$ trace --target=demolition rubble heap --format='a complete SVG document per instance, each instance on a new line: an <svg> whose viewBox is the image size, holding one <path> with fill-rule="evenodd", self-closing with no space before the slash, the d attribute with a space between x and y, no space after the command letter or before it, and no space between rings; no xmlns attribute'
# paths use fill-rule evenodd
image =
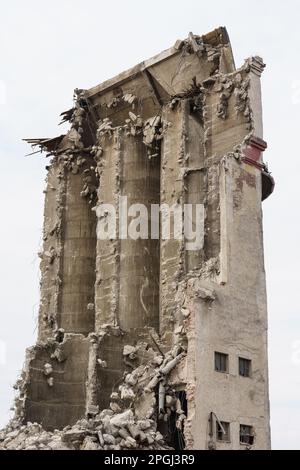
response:
<svg viewBox="0 0 300 470"><path fill-rule="evenodd" d="M16 385L15 416L0 434L0 449L215 449L270 448L267 353L267 314L263 252L261 201L273 192L274 182L261 158L267 144L263 141L260 77L265 65L260 57L248 58L240 69L235 68L231 47L225 27L203 36L190 34L186 40L178 40L172 48L89 90L75 90L74 108L61 115L71 124L68 133L52 139L26 139L30 144L50 156L45 194L43 249L41 253L41 296L37 345L28 350L23 372ZM150 210L152 204L203 204L205 208L204 241L200 250L187 250L185 239L156 237L134 240L120 236L107 240L96 239L97 207L101 204L113 204L120 218L119 196L127 196L128 204L142 203ZM240 357L251 363L251 374L244 378L239 371ZM216 354L223 354L225 367L221 374L216 368Z"/></svg>

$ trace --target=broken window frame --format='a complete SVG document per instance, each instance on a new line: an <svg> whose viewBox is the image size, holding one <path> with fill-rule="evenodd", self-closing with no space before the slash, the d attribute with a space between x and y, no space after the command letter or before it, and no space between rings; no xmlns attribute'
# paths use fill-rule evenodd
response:
<svg viewBox="0 0 300 470"><path fill-rule="evenodd" d="M239 357L238 359L239 375L242 377L251 377L252 367L252 361L249 359L243 357Z"/></svg>
<svg viewBox="0 0 300 470"><path fill-rule="evenodd" d="M250 425L240 424L240 434L239 438L240 440L240 444L245 445L250 445L250 446L254 444L254 431L253 426Z"/></svg>
<svg viewBox="0 0 300 470"><path fill-rule="evenodd" d="M218 372L224 373L228 373L229 369L229 355L225 353L222 353L218 351L215 351L214 356L214 363L215 371ZM217 365L217 360L219 361L219 365Z"/></svg>
<svg viewBox="0 0 300 470"><path fill-rule="evenodd" d="M222 442L228 443L231 441L230 436L230 424L229 422L221 421L219 422L217 419L216 424L216 437L217 441Z"/></svg>

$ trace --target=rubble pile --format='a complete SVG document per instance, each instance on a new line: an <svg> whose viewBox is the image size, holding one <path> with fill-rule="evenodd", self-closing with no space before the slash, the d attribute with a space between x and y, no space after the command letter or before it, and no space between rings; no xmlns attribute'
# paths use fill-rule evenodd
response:
<svg viewBox="0 0 300 470"><path fill-rule="evenodd" d="M123 351L124 362L131 371L124 372L123 380L116 391L112 392L110 398L110 406L99 413L97 407L88 407L85 417L72 426L68 426L61 430L47 431L40 424L32 423L22 424L22 414L16 409L15 417L0 434L0 450L110 450L133 449L149 449L162 450L171 448L166 442L165 438L158 429L159 423L168 423L168 419L172 412L176 415L176 427L183 432L184 421L187 417L175 392L168 383L168 376L186 355L185 347L178 344L168 353L158 353L146 342L140 341L136 346L125 345ZM52 366L47 363L44 367L44 375L51 380ZM98 359L99 364L105 368L105 361Z"/></svg>
<svg viewBox="0 0 300 470"><path fill-rule="evenodd" d="M149 419L137 420L130 409L122 413L116 414L110 409L106 409L96 416L92 418L79 420L74 426L68 426L62 430L56 430L53 432L46 432L41 425L36 423L29 423L21 426L17 423L12 422L4 430L0 432L0 450L110 450L133 449L168 449L160 432L156 431L156 426L154 420Z"/></svg>

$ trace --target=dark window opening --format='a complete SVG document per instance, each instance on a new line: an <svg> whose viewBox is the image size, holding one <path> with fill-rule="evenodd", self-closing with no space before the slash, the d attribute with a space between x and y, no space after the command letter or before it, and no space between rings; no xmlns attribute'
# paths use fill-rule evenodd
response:
<svg viewBox="0 0 300 470"><path fill-rule="evenodd" d="M177 406L175 409L169 408L169 411L159 420L158 425L158 429L164 437L167 445L177 450L185 450L184 426L184 422L187 416L188 410L186 395L186 391L174 391L174 397L180 404L179 410Z"/></svg>
<svg viewBox="0 0 300 470"><path fill-rule="evenodd" d="M240 425L240 443L244 444L253 445L254 439L253 427L248 425Z"/></svg>
<svg viewBox="0 0 300 470"><path fill-rule="evenodd" d="M251 360L239 357L239 375L245 377L250 377L251 373Z"/></svg>
<svg viewBox="0 0 300 470"><path fill-rule="evenodd" d="M217 420L216 425L217 441L229 442L230 440L230 423L222 421L219 423ZM221 427L220 425L221 423Z"/></svg>
<svg viewBox="0 0 300 470"><path fill-rule="evenodd" d="M215 352L215 370L219 372L228 372L228 355L223 353Z"/></svg>

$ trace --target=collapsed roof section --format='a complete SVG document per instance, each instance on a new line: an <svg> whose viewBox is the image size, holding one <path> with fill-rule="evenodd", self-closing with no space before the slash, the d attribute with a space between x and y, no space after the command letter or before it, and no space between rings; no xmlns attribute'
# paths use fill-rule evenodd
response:
<svg viewBox="0 0 300 470"><path fill-rule="evenodd" d="M86 91L86 97L98 119L108 118L123 122L123 113L127 117L129 109L133 99L142 103L141 113L144 120L159 113L162 105L178 95L186 94L192 83L201 84L211 76L217 73L232 73L235 69L234 60L228 36L226 29L222 27L204 36L197 36L190 33L186 40L177 40L174 46L103 83ZM124 96L123 103L119 102Z"/></svg>
<svg viewBox="0 0 300 470"><path fill-rule="evenodd" d="M71 122L71 129L67 134L52 138L23 139L36 150L29 155L44 151L49 152L46 156L82 152L90 152L97 143L97 133L100 129L105 131L126 125L130 128L130 132L136 132L132 129L146 129L145 143L157 133L156 139L162 138L159 128L163 105L170 103L176 105L177 100L190 97L196 97L195 106L199 112L204 105L200 95L211 91L217 82L222 82L222 78L237 73L235 66L232 50L226 28L220 27L209 33L201 36L189 33L188 38L184 40L177 40L174 46L118 75L88 90L78 89L74 91L74 107L61 114L62 122ZM271 194L274 188L274 181L266 167L262 164L263 201ZM226 119L226 112L228 97L224 96L233 90L225 90L220 99L219 117ZM252 62L253 69L257 66L259 75L264 66L260 58L255 58Z"/></svg>
<svg viewBox="0 0 300 470"><path fill-rule="evenodd" d="M98 120L108 118L116 125L123 123L132 107L145 120L161 113L161 106L178 96L182 96L188 92L193 84L205 84L209 78L217 73L229 73L235 70L234 59L226 28L221 27L201 37L190 33L186 40L177 40L174 46L120 74L88 90L75 89L75 98L79 100L80 107L88 109L90 115L89 126L96 129ZM50 155L56 151L64 136L53 138L23 139L34 147L39 147L40 151L48 151ZM62 122L74 121L75 107L62 113Z"/></svg>

